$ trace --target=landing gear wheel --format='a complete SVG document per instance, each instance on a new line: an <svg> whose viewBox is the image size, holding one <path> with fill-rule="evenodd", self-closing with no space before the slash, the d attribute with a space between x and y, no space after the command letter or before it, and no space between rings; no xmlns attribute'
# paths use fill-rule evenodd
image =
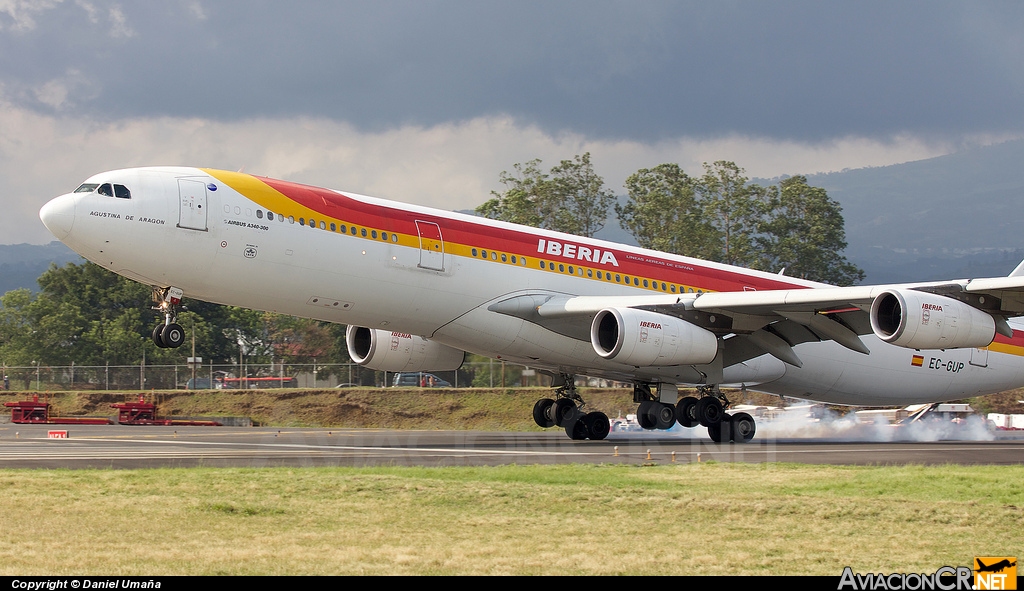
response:
<svg viewBox="0 0 1024 591"><path fill-rule="evenodd" d="M587 426L585 420L581 417L577 416L565 422L564 427L567 435L573 440L583 440L587 439L589 435Z"/></svg>
<svg viewBox="0 0 1024 591"><path fill-rule="evenodd" d="M653 401L645 401L640 403L637 410L637 420L639 424L643 429L648 430L655 429L657 424L657 419L654 410L654 405L659 404Z"/></svg>
<svg viewBox="0 0 1024 591"><path fill-rule="evenodd" d="M591 440L602 440L606 438L610 431L610 423L607 415L601 412L592 412L585 415L582 419Z"/></svg>
<svg viewBox="0 0 1024 591"><path fill-rule="evenodd" d="M551 417L552 406L556 403L553 399L546 398L538 400L533 409L533 417L537 425L543 428L548 428L553 427L556 423Z"/></svg>
<svg viewBox="0 0 1024 591"><path fill-rule="evenodd" d="M165 347L170 348L176 348L181 346L185 340L185 334L181 326L175 323L173 323L163 327L160 335Z"/></svg>
<svg viewBox="0 0 1024 591"><path fill-rule="evenodd" d="M550 417L554 420L554 424L559 426L568 427L571 422L576 420L579 416L579 412L575 404L572 400L565 398L560 398L554 402L550 412Z"/></svg>
<svg viewBox="0 0 1024 591"><path fill-rule="evenodd" d="M723 439L722 428L721 429L722 424L718 423L717 425L709 426L707 428L709 436L712 441L716 443L721 443Z"/></svg>
<svg viewBox="0 0 1024 591"><path fill-rule="evenodd" d="M676 404L676 420L684 427L690 428L695 427L700 424L696 413L699 400L692 396L683 398Z"/></svg>
<svg viewBox="0 0 1024 591"><path fill-rule="evenodd" d="M756 429L756 425L754 419L747 413L740 412L732 416L730 420L732 434L732 438L735 443L745 443L750 441L754 436Z"/></svg>
<svg viewBox="0 0 1024 591"><path fill-rule="evenodd" d="M724 412L721 401L717 398L712 396L706 396L698 400L696 415L701 425L709 428L714 425L720 425L723 419Z"/></svg>
<svg viewBox="0 0 1024 591"><path fill-rule="evenodd" d="M654 409L655 425L657 429L665 430L670 428L675 425L676 420L675 409L673 405L658 402Z"/></svg>
<svg viewBox="0 0 1024 591"><path fill-rule="evenodd" d="M164 325L160 324L155 327L152 333L152 339L155 345L160 348L166 348L167 346L162 339L161 335Z"/></svg>

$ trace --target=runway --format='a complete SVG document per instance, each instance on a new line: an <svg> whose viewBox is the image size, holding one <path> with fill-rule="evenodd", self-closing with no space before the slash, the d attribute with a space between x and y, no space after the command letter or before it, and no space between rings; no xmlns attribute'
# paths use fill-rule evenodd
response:
<svg viewBox="0 0 1024 591"><path fill-rule="evenodd" d="M716 444L706 439L651 433L614 433L605 441L571 441L560 431L518 433L466 431L406 431L363 429L328 429L199 427L63 426L2 424L0 428L0 468L141 468L209 466L213 467L330 466L467 466L517 464L608 463L645 464L687 463L711 461L760 463L777 462L848 465L940 464L984 464L1007 465L1024 463L1024 436L1010 433L992 441L889 442L872 443L815 439L758 439L746 444ZM49 439L50 430L67 430L68 439Z"/></svg>

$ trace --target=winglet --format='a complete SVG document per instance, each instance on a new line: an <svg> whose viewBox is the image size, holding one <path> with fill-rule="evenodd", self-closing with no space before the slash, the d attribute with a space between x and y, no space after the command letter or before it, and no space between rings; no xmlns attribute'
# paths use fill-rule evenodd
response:
<svg viewBox="0 0 1024 591"><path fill-rule="evenodd" d="M1007 276L1012 277L1024 276L1024 260Z"/></svg>

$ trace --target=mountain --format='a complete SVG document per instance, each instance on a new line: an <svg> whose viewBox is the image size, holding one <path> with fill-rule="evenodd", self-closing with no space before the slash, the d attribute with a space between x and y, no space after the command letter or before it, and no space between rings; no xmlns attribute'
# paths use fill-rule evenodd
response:
<svg viewBox="0 0 1024 591"><path fill-rule="evenodd" d="M52 263L61 266L69 262L84 262L83 258L62 243L57 241L44 245L17 244L13 245L0 245L0 294L19 288L28 288L34 292L39 290L37 279Z"/></svg>
<svg viewBox="0 0 1024 591"><path fill-rule="evenodd" d="M1024 243L1017 229L1024 228L1024 177L1017 168L1024 160L1024 140L1016 140L929 159L882 167L860 169L808 176L809 184L826 188L831 197L842 205L848 244L845 256L866 270L868 283L932 280L1007 274L1024 258Z"/></svg>

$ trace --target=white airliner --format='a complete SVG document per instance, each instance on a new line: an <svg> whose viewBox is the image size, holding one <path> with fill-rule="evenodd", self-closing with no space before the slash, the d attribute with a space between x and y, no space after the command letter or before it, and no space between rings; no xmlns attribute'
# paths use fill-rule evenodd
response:
<svg viewBox="0 0 1024 591"><path fill-rule="evenodd" d="M197 168L151 167L96 174L73 192L53 199L39 211L43 223L59 239L94 263L152 287L166 318L152 333L157 346L178 347L185 337L175 318L181 296L345 324L351 359L377 371L455 370L467 351L536 368L555 377L554 396L537 401L533 417L541 427L561 426L572 439L603 439L610 423L602 412L588 412L573 383L576 374L633 382L640 423L646 428L704 425L715 442L750 441L756 428L748 413L732 413L718 386L735 383L760 391L846 405L899 405L950 400L1024 386L1024 331L1012 329L1009 320L1024 314L1024 262L1009 277L879 286L837 287L628 246L239 173ZM678 397L678 385L697 385L699 396Z"/></svg>

